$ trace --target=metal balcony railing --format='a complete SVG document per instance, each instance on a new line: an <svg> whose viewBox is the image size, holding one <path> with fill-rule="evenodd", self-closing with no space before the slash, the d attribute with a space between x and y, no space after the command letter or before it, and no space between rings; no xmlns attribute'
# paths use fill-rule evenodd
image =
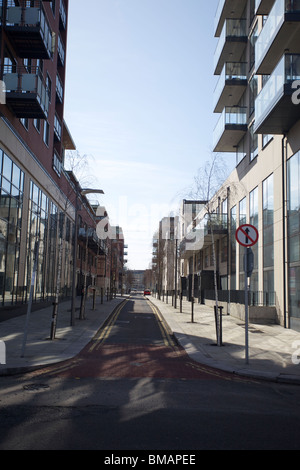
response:
<svg viewBox="0 0 300 470"><path fill-rule="evenodd" d="M11 106L17 117L40 118L47 118L49 107L49 96L47 87L41 71L39 67L17 67L13 65L5 65L3 71L3 80L6 86L6 98L7 104Z"/></svg>
<svg viewBox="0 0 300 470"><path fill-rule="evenodd" d="M8 0L5 15L4 27L15 47L20 57L48 59L52 57L53 44L52 37L52 32L41 0L35 0L30 2L21 0L18 7L13 0Z"/></svg>
<svg viewBox="0 0 300 470"><path fill-rule="evenodd" d="M256 42L255 46L256 68L257 71L261 65L263 61L265 56L270 49L271 44L273 43L275 38L286 19L285 16L287 14L300 14L300 0L276 0L272 9L271 10L266 22Z"/></svg>

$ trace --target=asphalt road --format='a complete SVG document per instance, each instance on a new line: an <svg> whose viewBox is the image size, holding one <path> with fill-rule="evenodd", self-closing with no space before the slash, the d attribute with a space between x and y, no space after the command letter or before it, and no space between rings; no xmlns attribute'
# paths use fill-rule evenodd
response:
<svg viewBox="0 0 300 470"><path fill-rule="evenodd" d="M204 366L191 360L175 342L156 309L140 295L130 299L114 312L113 316L81 353L70 361L17 377L0 377L0 450L102 450L99 464L118 451L131 455L138 451L155 453L169 450L179 453L193 452L199 460L198 450L245 449L300 449L300 418L299 387L246 380ZM148 464L147 459L140 457L137 467Z"/></svg>

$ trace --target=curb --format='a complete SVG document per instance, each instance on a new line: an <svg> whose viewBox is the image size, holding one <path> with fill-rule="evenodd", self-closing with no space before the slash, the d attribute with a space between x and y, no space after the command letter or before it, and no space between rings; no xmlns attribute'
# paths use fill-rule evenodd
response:
<svg viewBox="0 0 300 470"><path fill-rule="evenodd" d="M300 376L289 374L269 372L264 372L256 370L248 370L245 368L238 368L218 362L205 356L203 352L199 351L191 342L188 335L183 332L181 333L177 333L172 330L161 309L148 298L148 299L159 311L164 320L169 327L178 344L183 348L191 359L201 364L221 371L230 373L236 376L244 377L257 380L283 384L300 385Z"/></svg>
<svg viewBox="0 0 300 470"><path fill-rule="evenodd" d="M106 317L99 326L97 326L89 337L82 343L82 347L78 345L78 350L74 353L67 354L59 356L50 360L35 364L13 367L0 368L0 377L4 377L24 374L38 370L55 364L60 364L77 356L86 345L90 342L100 329L104 327L108 323L110 319L114 314L117 309L127 301L127 299L123 298Z"/></svg>

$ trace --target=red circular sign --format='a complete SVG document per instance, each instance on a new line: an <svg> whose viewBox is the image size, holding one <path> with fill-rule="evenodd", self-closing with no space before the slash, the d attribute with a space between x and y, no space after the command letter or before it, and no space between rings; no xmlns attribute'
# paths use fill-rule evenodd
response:
<svg viewBox="0 0 300 470"><path fill-rule="evenodd" d="M248 224L244 224L237 228L235 236L237 241L240 245L247 247L250 247L256 244L258 240L259 236L258 231L253 225Z"/></svg>

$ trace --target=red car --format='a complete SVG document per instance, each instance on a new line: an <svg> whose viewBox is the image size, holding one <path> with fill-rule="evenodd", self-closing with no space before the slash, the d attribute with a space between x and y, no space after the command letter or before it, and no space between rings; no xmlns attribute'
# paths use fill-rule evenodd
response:
<svg viewBox="0 0 300 470"><path fill-rule="evenodd" d="M144 289L144 296L147 295L151 295L151 294L150 290L146 289L145 291Z"/></svg>

